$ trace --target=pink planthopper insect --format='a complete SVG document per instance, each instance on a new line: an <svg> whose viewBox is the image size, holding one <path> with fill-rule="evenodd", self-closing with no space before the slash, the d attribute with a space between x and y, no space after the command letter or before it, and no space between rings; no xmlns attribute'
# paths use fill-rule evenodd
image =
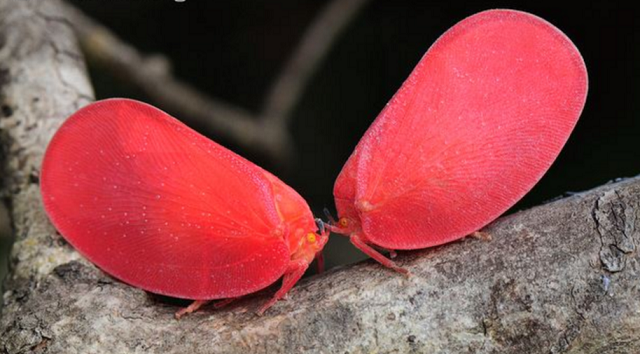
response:
<svg viewBox="0 0 640 354"><path fill-rule="evenodd" d="M453 241L476 231L495 219L522 198L541 178L559 154L577 122L586 100L588 81L584 61L574 44L558 29L537 16L513 10L489 10L464 19L441 36L423 57L409 77L366 132L335 181L334 194L340 221L329 227L332 231L349 236L355 246L384 265L401 272L407 273L372 247L393 250L421 249Z"/></svg>
<svg viewBox="0 0 640 354"><path fill-rule="evenodd" d="M316 233L317 225L306 202L292 189L270 173L199 134L165 113L147 104L127 99L110 99L94 103L78 111L65 122L49 144L42 166L41 189L45 209L56 228L82 254L109 274L127 283L154 293L198 301L177 316L196 309L206 300L235 298L263 289L283 277L282 288L258 312L263 313L292 288L327 242L328 232Z"/></svg>

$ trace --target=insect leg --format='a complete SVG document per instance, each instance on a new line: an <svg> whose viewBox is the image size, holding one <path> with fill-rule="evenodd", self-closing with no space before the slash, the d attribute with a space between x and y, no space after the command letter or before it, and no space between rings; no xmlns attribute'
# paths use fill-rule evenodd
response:
<svg viewBox="0 0 640 354"><path fill-rule="evenodd" d="M195 300L195 301L191 303L188 307L183 308L175 313L174 317L178 320L185 315L189 314L196 311L201 307L207 303L211 301L209 300Z"/></svg>
<svg viewBox="0 0 640 354"><path fill-rule="evenodd" d="M317 269L317 273L320 274L324 272L325 267L324 256L321 250L320 252L316 253L315 259L316 261Z"/></svg>
<svg viewBox="0 0 640 354"><path fill-rule="evenodd" d="M308 267L308 263L301 259L300 260L292 261L285 272L283 279L281 288L277 291L273 297L268 301L258 310L257 314L261 316L264 312L276 303L279 299L283 298L292 287L298 282L305 272Z"/></svg>
<svg viewBox="0 0 640 354"><path fill-rule="evenodd" d="M472 233L469 236L485 242L492 241L492 237L490 233L482 231L476 231Z"/></svg>
<svg viewBox="0 0 640 354"><path fill-rule="evenodd" d="M356 233L350 235L350 240L352 244L363 252L383 265L405 275L410 275L408 270L397 265L392 261L373 248L360 238L361 237Z"/></svg>
<svg viewBox="0 0 640 354"><path fill-rule="evenodd" d="M238 299L238 297L234 297L236 298L229 298L220 300L214 303L213 307L216 309L222 308L230 304Z"/></svg>

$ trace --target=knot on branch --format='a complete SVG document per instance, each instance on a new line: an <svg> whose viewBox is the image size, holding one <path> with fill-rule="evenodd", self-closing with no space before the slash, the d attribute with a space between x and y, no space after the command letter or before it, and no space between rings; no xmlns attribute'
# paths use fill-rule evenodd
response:
<svg viewBox="0 0 640 354"><path fill-rule="evenodd" d="M638 238L638 232L636 226L636 207L628 205L627 200L614 189L607 191L596 201L593 213L593 217L596 223L601 242L600 256L600 260L604 269L610 272L617 272L622 271L625 267L627 254L628 255L635 250L635 244L634 239Z"/></svg>

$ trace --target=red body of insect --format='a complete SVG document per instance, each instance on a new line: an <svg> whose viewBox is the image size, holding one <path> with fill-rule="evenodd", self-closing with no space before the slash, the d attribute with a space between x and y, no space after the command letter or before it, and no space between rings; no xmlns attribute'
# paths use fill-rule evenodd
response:
<svg viewBox="0 0 640 354"><path fill-rule="evenodd" d="M341 222L333 230L350 236L352 243L387 266L396 266L369 246L395 250L421 249L453 241L480 229L511 207L537 183L558 155L575 125L584 106L588 86L585 65L577 49L562 32L547 22L531 14L508 10L491 10L474 15L458 23L438 39L367 131L337 178L333 192Z"/></svg>
<svg viewBox="0 0 640 354"><path fill-rule="evenodd" d="M296 192L271 174L199 134L160 110L146 104L126 99L112 99L94 103L78 111L67 120L52 139L44 158L41 175L41 190L46 211L59 232L82 254L108 273L130 284L155 293L194 300L206 300L237 297L257 291L284 277L282 288L260 311L265 310L292 287L327 241L327 234L315 234L317 227L307 204Z"/></svg>

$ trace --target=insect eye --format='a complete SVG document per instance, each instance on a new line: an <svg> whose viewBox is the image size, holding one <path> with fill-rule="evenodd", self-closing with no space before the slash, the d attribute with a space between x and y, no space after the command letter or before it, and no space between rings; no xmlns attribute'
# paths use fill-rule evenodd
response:
<svg viewBox="0 0 640 354"><path fill-rule="evenodd" d="M348 221L347 219L343 217L344 218L340 218L338 222L340 226L344 228L348 226Z"/></svg>
<svg viewBox="0 0 640 354"><path fill-rule="evenodd" d="M315 243L316 241L316 237L315 233L309 232L306 236L308 242L311 243Z"/></svg>

